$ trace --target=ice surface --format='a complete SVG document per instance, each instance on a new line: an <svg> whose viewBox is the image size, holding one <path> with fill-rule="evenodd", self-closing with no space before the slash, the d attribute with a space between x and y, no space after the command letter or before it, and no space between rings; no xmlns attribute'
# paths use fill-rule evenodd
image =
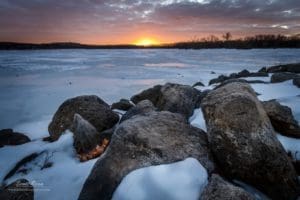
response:
<svg viewBox="0 0 300 200"><path fill-rule="evenodd" d="M208 175L206 170L196 159L192 158L188 158L184 160L170 164L154 166L143 168L133 171L126 176L122 181L116 190L113 196L112 200L137 200L135 199L144 200L162 199L167 200L198 200L199 196L206 185L208 181Z"/></svg>
<svg viewBox="0 0 300 200"><path fill-rule="evenodd" d="M221 49L199 50L162 50L152 49L150 50L54 50L32 51L0 51L0 128L12 128L26 122L38 121L46 116L52 116L60 104L68 98L84 94L96 94L109 103L117 101L122 98L128 98L140 91L156 84L162 84L168 82L173 82L185 84L193 84L201 80L206 86L209 80L223 74L228 74L246 69L250 71L256 71L264 66L269 66L281 63L300 62L300 49L267 49L239 50ZM216 74L211 74L212 70Z"/></svg>

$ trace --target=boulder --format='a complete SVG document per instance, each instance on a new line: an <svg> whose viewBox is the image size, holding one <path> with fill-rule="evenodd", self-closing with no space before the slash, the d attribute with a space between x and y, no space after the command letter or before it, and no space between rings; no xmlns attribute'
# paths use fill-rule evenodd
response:
<svg viewBox="0 0 300 200"><path fill-rule="evenodd" d="M126 111L133 107L134 106L129 100L125 99L121 99L120 101L112 104L111 109L117 109Z"/></svg>
<svg viewBox="0 0 300 200"><path fill-rule="evenodd" d="M293 84L299 88L300 88L300 77L295 78L293 80Z"/></svg>
<svg viewBox="0 0 300 200"><path fill-rule="evenodd" d="M205 188L201 195L201 200L251 200L255 200L254 196L243 189L234 185L229 182L225 181L223 178L216 174L212 174L208 184Z"/></svg>
<svg viewBox="0 0 300 200"><path fill-rule="evenodd" d="M147 99L151 101L157 109L161 111L163 110L181 114L187 118L193 115L193 111L199 104L199 99L201 92L198 90L190 86L170 83L168 83L162 86L155 86L136 95L131 98L132 101L137 104L139 101Z"/></svg>
<svg viewBox="0 0 300 200"><path fill-rule="evenodd" d="M30 138L25 135L21 133L15 132L11 129L2 129L4 130L0 130L0 148L6 145L20 145L25 143L30 142Z"/></svg>
<svg viewBox="0 0 300 200"><path fill-rule="evenodd" d="M94 126L99 133L105 130L113 127L119 120L119 116L110 109L109 105L102 100L98 97L94 95L89 95L91 96L85 95L87 96L80 96L66 100L58 109L55 114L48 128L50 135L53 140L57 140L63 132L71 127L74 117L75 113L79 114L86 120Z"/></svg>
<svg viewBox="0 0 300 200"><path fill-rule="evenodd" d="M283 72L300 73L300 63L293 63L295 64L290 64L280 65L274 66L267 68L267 72L270 73Z"/></svg>
<svg viewBox="0 0 300 200"><path fill-rule="evenodd" d="M295 199L299 194L299 184L295 170L283 147L277 139L269 119L262 105L257 98L253 89L246 83L235 82L224 85L224 86L210 92L202 101L202 109L207 126L209 142L215 159L222 171L228 178L240 180L256 187L274 199Z"/></svg>
<svg viewBox="0 0 300 200"><path fill-rule="evenodd" d="M133 107L126 112L122 117L120 121L120 123L136 115L142 115L156 110L156 109L151 101L147 100L142 100L144 101L140 101L135 107Z"/></svg>
<svg viewBox="0 0 300 200"><path fill-rule="evenodd" d="M274 73L271 77L271 83L276 83L283 82L289 80L295 79L296 78L300 78L300 76L294 73L286 72L281 72L279 73Z"/></svg>
<svg viewBox="0 0 300 200"><path fill-rule="evenodd" d="M20 179L16 181L9 185L4 188L0 189L0 199L5 200L33 200L34 198L34 189L32 185L25 179Z"/></svg>
<svg viewBox="0 0 300 200"><path fill-rule="evenodd" d="M210 85L223 82L229 79L230 78L224 75L220 75L219 77L212 79L209 81L209 85Z"/></svg>
<svg viewBox="0 0 300 200"><path fill-rule="evenodd" d="M285 135L289 137L293 137L300 138L300 128L292 113L292 111L288 106L284 106L279 103L275 100L272 100L263 102L262 103L267 114L268 115L275 130L281 134Z"/></svg>
<svg viewBox="0 0 300 200"><path fill-rule="evenodd" d="M99 199L106 200L111 199L113 193L123 178L133 170L154 165L167 164L186 159L192 157L198 160L207 170L210 174L214 169L214 165L211 159L211 155L209 151L206 134L201 130L193 127L188 124L186 119L181 115L166 111L158 112L154 111L143 115L135 116L130 119L125 121L118 126L111 139L111 142L105 154L97 161L85 183L79 197L80 200L93 200Z"/></svg>
<svg viewBox="0 0 300 200"><path fill-rule="evenodd" d="M198 81L200 82L196 82L195 85L194 83L192 87L201 86L205 87L203 86L205 86L202 82Z"/></svg>
<svg viewBox="0 0 300 200"><path fill-rule="evenodd" d="M83 119L80 115L76 113L74 116L74 119L72 125L70 129L73 133L74 141L74 149L75 147L77 153L79 154L88 152L95 148L100 142L100 135L94 126L90 124L87 120Z"/></svg>
<svg viewBox="0 0 300 200"><path fill-rule="evenodd" d="M153 87L145 90L140 93L135 95L132 98L131 96L131 101L135 103L136 104L141 101L146 99L151 101L155 106L158 101L158 100L161 95L161 91L160 91L162 86L161 85L157 85Z"/></svg>

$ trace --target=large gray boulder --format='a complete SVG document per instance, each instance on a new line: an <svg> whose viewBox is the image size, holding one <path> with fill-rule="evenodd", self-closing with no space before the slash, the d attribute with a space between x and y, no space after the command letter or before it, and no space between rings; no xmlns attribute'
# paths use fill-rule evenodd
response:
<svg viewBox="0 0 300 200"><path fill-rule="evenodd" d="M295 79L296 78L300 78L300 76L294 73L286 72L281 72L279 73L274 73L271 77L271 83L276 83L283 82L289 80Z"/></svg>
<svg viewBox="0 0 300 200"><path fill-rule="evenodd" d="M223 178L216 174L212 174L208 184L205 188L201 195L201 200L255 200L254 196L243 189L234 185L229 182L225 181Z"/></svg>
<svg viewBox="0 0 300 200"><path fill-rule="evenodd" d="M279 103L275 100L272 100L263 102L262 103L267 114L268 115L275 130L281 134L286 136L300 138L300 128L292 113L292 111L288 106L284 106Z"/></svg>
<svg viewBox="0 0 300 200"><path fill-rule="evenodd" d="M71 127L74 118L75 112L81 116L95 127L98 132L100 133L105 130L113 127L119 120L119 116L110 109L110 106L98 97L94 95L88 95L84 96L80 96L66 100L58 109L55 114L48 128L50 136L53 140L57 140L63 132Z"/></svg>
<svg viewBox="0 0 300 200"><path fill-rule="evenodd" d="M158 110L171 111L169 112L179 113L188 118L192 115L194 110L199 104L201 92L198 90L188 85L184 85L169 83L162 86L158 85L144 91L132 97L131 99L136 105L139 101L147 99L151 101Z"/></svg>
<svg viewBox="0 0 300 200"><path fill-rule="evenodd" d="M172 163L190 157L196 158L207 170L210 174L214 169L214 165L211 160L211 156L209 152L206 134L201 130L193 127L189 125L184 117L178 114L163 111L161 112L151 112L144 115L137 115L121 123L111 138L111 142L105 154L97 161L85 183L79 197L80 200L94 200L99 199L106 200L111 199L113 193L123 178L132 171L139 168L155 165Z"/></svg>
<svg viewBox="0 0 300 200"><path fill-rule="evenodd" d="M143 100L138 103L138 104L127 111L122 117L120 121L120 123L136 115L142 115L156 110L156 109L151 101L147 100Z"/></svg>
<svg viewBox="0 0 300 200"><path fill-rule="evenodd" d="M295 170L283 147L277 139L269 119L262 105L257 98L255 92L248 84L235 82L227 84L209 93L202 101L202 108L206 122L208 131L208 137L214 157L226 176L232 179L240 180L256 187L274 199L295 199L299 193L299 184Z"/></svg>
<svg viewBox="0 0 300 200"><path fill-rule="evenodd" d="M33 200L34 198L34 189L32 185L25 179L20 179L16 181L5 187L1 189L0 190L0 199L3 200Z"/></svg>

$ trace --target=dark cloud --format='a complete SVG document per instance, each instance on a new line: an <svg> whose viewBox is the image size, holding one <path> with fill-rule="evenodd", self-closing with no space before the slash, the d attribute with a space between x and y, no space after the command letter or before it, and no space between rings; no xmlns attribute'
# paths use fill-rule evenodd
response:
<svg viewBox="0 0 300 200"><path fill-rule="evenodd" d="M166 42L180 40L196 35L202 36L209 34L220 34L226 31L230 31L239 36L262 33L269 33L296 34L300 32L300 0L294 0L180 0L83 0L79 1L73 0L56 1L52 0L0 0L0 40L8 40L34 42L61 41L71 41L91 43L107 43L132 42L133 38L144 34L158 37L161 40Z"/></svg>

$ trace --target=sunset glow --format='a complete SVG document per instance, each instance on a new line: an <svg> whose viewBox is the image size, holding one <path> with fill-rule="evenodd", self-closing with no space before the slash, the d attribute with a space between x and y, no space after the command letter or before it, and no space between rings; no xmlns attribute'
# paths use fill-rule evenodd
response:
<svg viewBox="0 0 300 200"><path fill-rule="evenodd" d="M143 38L138 40L134 43L134 44L138 46L146 46L157 45L160 43L154 39L148 38Z"/></svg>
<svg viewBox="0 0 300 200"><path fill-rule="evenodd" d="M251 0L247 1L239 0L156 0L149 1L135 0L130 1L120 0L107 1L101 0L78 1L72 0L65 1L37 0L0 0L0 41L9 41L31 43L72 42L87 44L133 44L141 46L187 41L197 38L205 38L215 35L222 39L223 33L230 32L234 38L264 34L280 34L290 36L296 35L300 33L299 19L300 0L271 0L265 1Z"/></svg>

